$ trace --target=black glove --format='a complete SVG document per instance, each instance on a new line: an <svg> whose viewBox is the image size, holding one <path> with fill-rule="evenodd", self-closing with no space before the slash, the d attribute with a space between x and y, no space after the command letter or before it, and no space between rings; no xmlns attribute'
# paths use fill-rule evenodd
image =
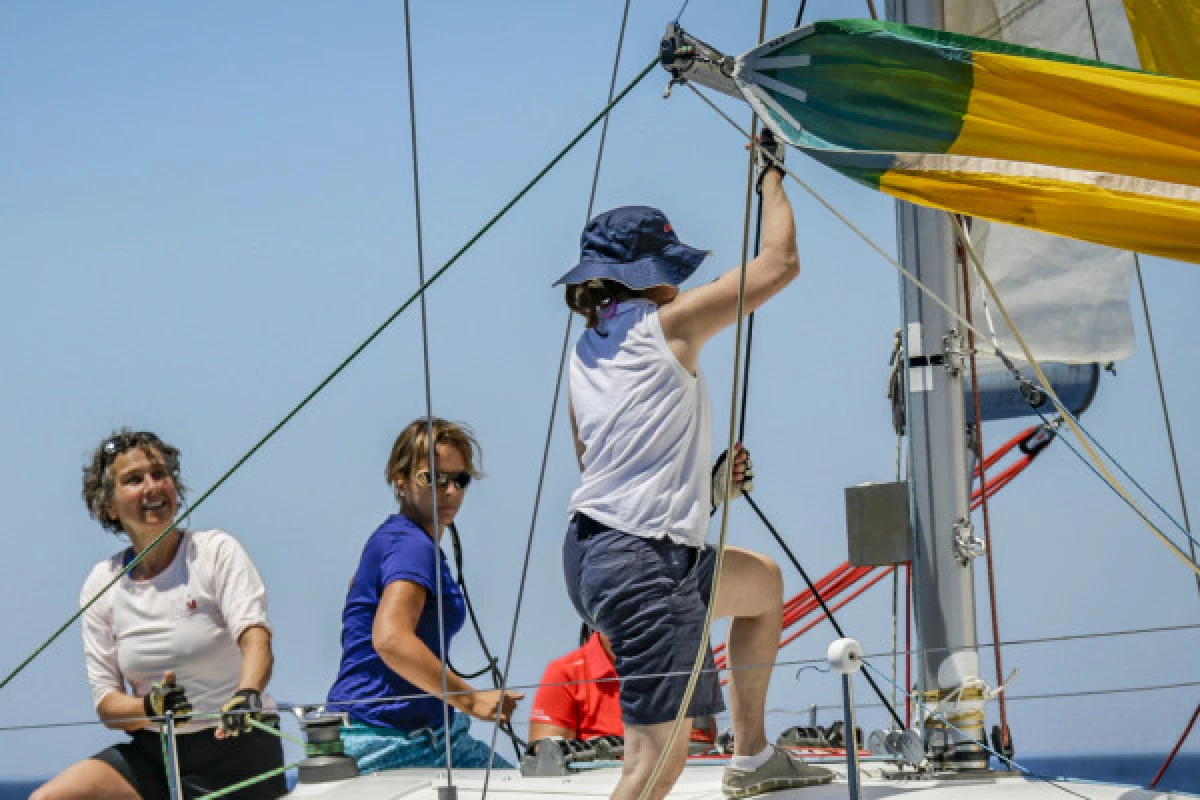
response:
<svg viewBox="0 0 1200 800"><path fill-rule="evenodd" d="M263 718L261 694L258 690L251 688L244 688L236 691L232 697L223 705L220 723L220 729L224 736L230 737L251 732L253 728L251 718L261 722Z"/></svg>
<svg viewBox="0 0 1200 800"><path fill-rule="evenodd" d="M168 681L153 684L148 694L144 696L144 709L147 717L156 718L162 718L170 711L173 715L176 723L183 723L189 720L193 711L192 706L186 695L185 689L181 686L176 685L173 678Z"/></svg>
<svg viewBox="0 0 1200 800"><path fill-rule="evenodd" d="M756 150L758 174L756 180L756 191L761 194L763 181L766 174L773 169L783 173L783 165L786 153L786 144L779 141L769 127L764 127L761 132Z"/></svg>

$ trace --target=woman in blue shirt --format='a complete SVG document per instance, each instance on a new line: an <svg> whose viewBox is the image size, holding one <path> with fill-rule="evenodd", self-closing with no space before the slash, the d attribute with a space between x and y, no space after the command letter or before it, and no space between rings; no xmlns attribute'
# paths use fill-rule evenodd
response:
<svg viewBox="0 0 1200 800"><path fill-rule="evenodd" d="M471 480L481 476L475 465L481 454L478 444L467 428L435 417L432 422L436 476L429 471L429 420L422 418L411 422L396 439L386 466L386 476L400 504L399 514L390 515L368 540L348 593L343 615L342 656L338 676L327 697L331 708L347 712L352 723L342 732L347 754L355 757L363 773L396 767L445 765L447 717L453 765L461 767L486 767L490 747L469 735L470 716L487 721L508 720L521 694L496 690L476 690L445 664L435 600L440 572L441 612L446 647L465 622L465 604L461 589L451 574L439 545L443 531L454 520ZM511 766L497 755L493 766Z"/></svg>

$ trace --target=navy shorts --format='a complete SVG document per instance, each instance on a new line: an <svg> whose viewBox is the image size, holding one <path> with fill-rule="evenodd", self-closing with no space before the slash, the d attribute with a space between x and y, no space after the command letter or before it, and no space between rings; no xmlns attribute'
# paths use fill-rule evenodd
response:
<svg viewBox="0 0 1200 800"><path fill-rule="evenodd" d="M613 530L579 513L571 520L564 543L563 556L568 594L584 621L610 638L620 683L620 702L624 723L646 725L673 721L677 715L699 647L710 597L715 555L714 550L693 548L664 539L650 539ZM718 714L726 709L710 649L688 709L687 717Z"/></svg>

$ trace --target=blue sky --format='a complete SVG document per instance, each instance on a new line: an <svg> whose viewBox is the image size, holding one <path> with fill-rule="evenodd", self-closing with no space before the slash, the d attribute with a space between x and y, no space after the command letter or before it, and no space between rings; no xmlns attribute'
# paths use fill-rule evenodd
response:
<svg viewBox="0 0 1200 800"><path fill-rule="evenodd" d="M6 302L0 320L1 494L7 514L7 556L0 567L1 669L6 673L75 610L79 587L92 564L122 546L88 518L79 496L79 470L89 450L115 426L155 430L183 450L185 478L197 497L417 287L402 4L298 2L175 4L143 3L4 4L0 9L0 243ZM467 580L493 651L506 652L567 311L551 283L574 262L599 139L593 134L429 292L432 393L437 414L471 423L483 444L486 478L473 486L461 514ZM755 457L758 501L815 577L845 559L843 487L893 477L895 447L884 390L891 335L899 320L897 274L793 184L803 274L756 321L747 443ZM226 528L245 544L268 581L277 663L271 691L284 702L320 702L336 671L342 597L365 538L394 506L382 471L394 434L425 409L419 319L413 308L191 518L192 528ZM604 104L623 2L416 3L413 25L426 267L432 273ZM1064 448L1055 446L993 504L1002 638L1014 639L1196 622L1196 582ZM596 206L643 203L664 207L685 241L715 251L696 279L708 281L740 258L746 156L736 133L684 89L663 101L666 74L657 70L613 113ZM1070 700L1014 701L1010 711L1019 753L1168 748L1196 699L1196 688ZM1015 696L1191 681L1200 638L1195 631L1006 649ZM566 427L558 417L511 670L513 684L535 683L547 661L572 647L578 624L563 589L559 551L567 498L577 479ZM1135 355L1104 380L1084 423L1171 509L1178 507L1142 323ZM1200 270L1150 258L1145 273L1186 482L1200 474L1200 422L1187 412L1199 389L1190 342ZM75 626L0 694L0 726L94 720ZM45 775L112 742L118 735L93 726L4 733L0 776ZM792 155L795 170L892 250L893 202ZM690 31L732 54L753 46L758 14L749 5L692 0L682 21ZM774 731L802 721L798 708L837 701L832 677L781 667L770 698ZM648 63L677 2L634 3L619 83ZM890 592L882 584L838 616L870 652L891 648ZM733 335L714 341L704 357L719 432L728 418ZM746 507L732 512L730 542L779 555ZM823 624L780 657L819 658L834 633ZM865 3L813 1L808 17L865 15ZM467 631L454 643L454 661L466 670L479 665L478 648ZM796 4L775 4L767 32L790 29ZM995 445L1019 426L995 423L984 434ZM744 122L745 105L720 101Z"/></svg>

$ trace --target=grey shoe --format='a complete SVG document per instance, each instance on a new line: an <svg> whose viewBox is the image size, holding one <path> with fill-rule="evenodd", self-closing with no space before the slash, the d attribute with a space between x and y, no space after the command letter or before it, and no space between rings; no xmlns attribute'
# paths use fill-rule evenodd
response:
<svg viewBox="0 0 1200 800"><path fill-rule="evenodd" d="M784 748L774 747L774 752L764 764L755 770L742 770L730 766L725 768L722 781L722 791L725 796L737 800L780 789L808 787L831 783L834 775L830 770L817 766L806 764L795 759Z"/></svg>

